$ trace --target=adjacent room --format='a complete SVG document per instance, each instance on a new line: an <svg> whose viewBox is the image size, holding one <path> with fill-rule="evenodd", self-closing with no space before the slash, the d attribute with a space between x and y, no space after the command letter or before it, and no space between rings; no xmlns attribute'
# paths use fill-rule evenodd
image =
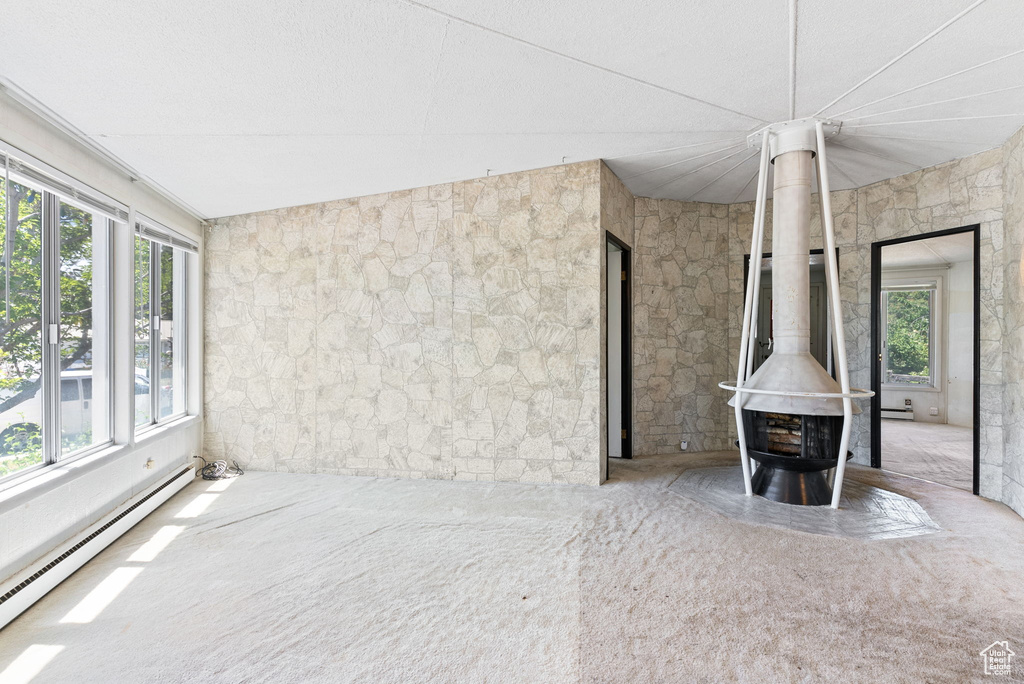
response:
<svg viewBox="0 0 1024 684"><path fill-rule="evenodd" d="M878 332L881 342L881 463L886 469L978 493L975 481L975 347L980 345L974 319L978 288L974 278L976 230L969 230L941 236L925 237L881 246Z"/></svg>
<svg viewBox="0 0 1024 684"><path fill-rule="evenodd" d="M48 0L4 6L0 40L0 684L552 682L911 682L1024 681L1024 470L1024 4L1011 0L678 2L395 0L140 3Z"/></svg>

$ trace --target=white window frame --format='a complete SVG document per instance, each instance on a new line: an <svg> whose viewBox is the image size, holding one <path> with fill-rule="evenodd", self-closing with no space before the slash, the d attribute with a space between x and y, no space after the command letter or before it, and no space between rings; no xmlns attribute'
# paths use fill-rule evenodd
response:
<svg viewBox="0 0 1024 684"><path fill-rule="evenodd" d="M113 234L117 223L127 221L128 207L60 172L13 147L0 142L0 179L8 198L11 180L41 193L41 278L42 287L40 331L41 357L41 413L42 463L0 477L0 483L5 487L57 463L67 463L90 455L110 447L114 443L113 366L113 346L114 334L112 298L109 294L113 281ZM99 386L105 385L107 424L107 439L62 455L61 381L60 360L60 207L63 203L91 213L95 221L105 221L106 228L98 258L94 258L93 273L104 272L108 293L100 302L93 299L93 340L101 333L106 336L105 373L102 384L93 376L91 401L95 404Z"/></svg>
<svg viewBox="0 0 1024 684"><path fill-rule="evenodd" d="M882 388L887 390L935 392L942 392L943 365L942 344L944 329L945 275L947 269L930 269L917 272L900 272L898 277L883 277L880 308L881 312L882 368ZM888 325L888 293L894 291L913 291L928 290L932 291L929 349L929 362L930 376L928 384L893 383L885 382L888 363L887 329Z"/></svg>
<svg viewBox="0 0 1024 684"><path fill-rule="evenodd" d="M155 428L180 419L190 414L188 387L190 371L190 356L188 347L189 293L189 280L196 270L194 263L198 248L195 242L168 227L137 213L133 239L134 259L138 258L138 240L148 241L150 258L149 281L149 380L150 384L149 401L149 423L136 424L134 402L137 395L133 392L132 424L137 437ZM180 393L182 410L164 417L160 416L159 367L160 341L160 298L158 289L161 278L160 248L166 246L171 247L183 257L173 260L175 297L174 323L172 346L176 359L180 354L181 368L180 386L175 387L175 394ZM133 281L133 318L135 309L134 302L135 284ZM133 370L133 388L135 380Z"/></svg>

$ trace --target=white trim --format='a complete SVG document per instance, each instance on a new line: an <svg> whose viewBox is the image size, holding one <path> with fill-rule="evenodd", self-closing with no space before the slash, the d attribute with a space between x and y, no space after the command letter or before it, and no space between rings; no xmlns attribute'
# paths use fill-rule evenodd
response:
<svg viewBox="0 0 1024 684"><path fill-rule="evenodd" d="M28 500L36 498L51 490L65 485L89 471L101 467L123 455L135 446L153 441L178 431L188 429L201 419L196 415L187 415L167 423L152 426L134 445L119 443L102 445L53 464L40 464L31 471L25 471L17 474L9 481L4 481L0 487L0 515L20 505Z"/></svg>
<svg viewBox="0 0 1024 684"><path fill-rule="evenodd" d="M101 145L97 144L91 138L9 80L0 75L0 91L44 122L66 135L134 182L140 182L166 201L200 222L205 222L207 217L151 178L143 174Z"/></svg>
<svg viewBox="0 0 1024 684"><path fill-rule="evenodd" d="M198 254L198 242L191 238L159 222L149 218L140 212L136 212L134 230L136 234L148 240Z"/></svg>
<svg viewBox="0 0 1024 684"><path fill-rule="evenodd" d="M191 324L190 278L197 277L187 265L191 255L198 256L198 251L189 251L172 242L155 240L143 230L151 225L145 217L137 213L136 231L133 240L133 256L138 258L140 240L145 241L149 251L149 306L150 312L149 339L149 353L150 413L148 422L142 424L136 423L134 392L133 388L133 433L137 436L156 426L175 421L189 414L190 407L188 389L190 372L189 367L196 355L188 349L190 338L187 332ZM162 266L159 254L164 247L172 249L174 274L172 295L174 304L172 342L175 353L174 365L181 365L181 374L174 379L181 381L175 389L175 400L180 398L184 403L180 411L166 417L160 417L159 364L160 342L164 339L160 324L160 292L153 290L159 285ZM139 340L134 337L134 317L133 313L133 339L132 357L134 362L136 346ZM133 312L135 308L134 298L136 290L133 271ZM155 224L171 233L171 229Z"/></svg>
<svg viewBox="0 0 1024 684"><path fill-rule="evenodd" d="M880 322L882 341L883 366L882 371L883 381L880 387L885 390L943 392L945 377L945 346L943 342L946 331L945 319L946 285L948 267L917 267L914 268L883 270L880 294L883 300L880 304L882 318ZM920 385L884 382L887 360L887 347L885 343L887 337L888 313L887 294L894 291L932 291L929 350L930 384Z"/></svg>
<svg viewBox="0 0 1024 684"><path fill-rule="evenodd" d="M113 524L88 541L37 577L0 605L0 628L6 625L139 522L172 496L194 480L195 472L192 466L183 473L178 469L119 507L83 532L58 547L44 558L16 575L0 587L0 597L17 587L81 542L114 520ZM152 494L150 498L122 518L116 521L125 511Z"/></svg>
<svg viewBox="0 0 1024 684"><path fill-rule="evenodd" d="M90 450L53 464L39 464L34 470L21 472L13 475L11 480L0 483L0 515L16 506L25 498L33 498L49 490L66 484L66 480L72 476L77 477L81 468L91 469L94 463L99 466L128 447L123 444L108 444L99 446L96 450Z"/></svg>
<svg viewBox="0 0 1024 684"><path fill-rule="evenodd" d="M58 196L64 202L94 214L98 214L121 223L128 223L128 206L84 183L35 158L0 139L0 152L5 158L9 174L16 177L15 181L37 186Z"/></svg>
<svg viewBox="0 0 1024 684"><path fill-rule="evenodd" d="M172 416L164 419L165 422L150 424L142 427L137 430L134 445L139 446L165 435L172 430L188 427L200 420L200 416L195 414L183 414L176 416Z"/></svg>

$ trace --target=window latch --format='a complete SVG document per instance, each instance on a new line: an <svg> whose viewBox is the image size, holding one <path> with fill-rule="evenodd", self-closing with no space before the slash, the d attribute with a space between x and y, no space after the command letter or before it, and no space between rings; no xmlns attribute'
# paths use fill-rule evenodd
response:
<svg viewBox="0 0 1024 684"><path fill-rule="evenodd" d="M59 325L54 323L55 324L49 324L48 329L48 343L54 345L59 343Z"/></svg>

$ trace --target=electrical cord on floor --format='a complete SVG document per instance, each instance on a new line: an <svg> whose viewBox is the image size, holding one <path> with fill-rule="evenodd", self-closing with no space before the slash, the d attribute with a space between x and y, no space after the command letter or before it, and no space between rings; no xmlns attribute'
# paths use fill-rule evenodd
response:
<svg viewBox="0 0 1024 684"><path fill-rule="evenodd" d="M200 472L204 480L215 480L228 479L240 476L244 474L243 470L236 461L232 460L232 464L230 467L225 460L219 460L208 463L202 456L195 456L204 462Z"/></svg>

